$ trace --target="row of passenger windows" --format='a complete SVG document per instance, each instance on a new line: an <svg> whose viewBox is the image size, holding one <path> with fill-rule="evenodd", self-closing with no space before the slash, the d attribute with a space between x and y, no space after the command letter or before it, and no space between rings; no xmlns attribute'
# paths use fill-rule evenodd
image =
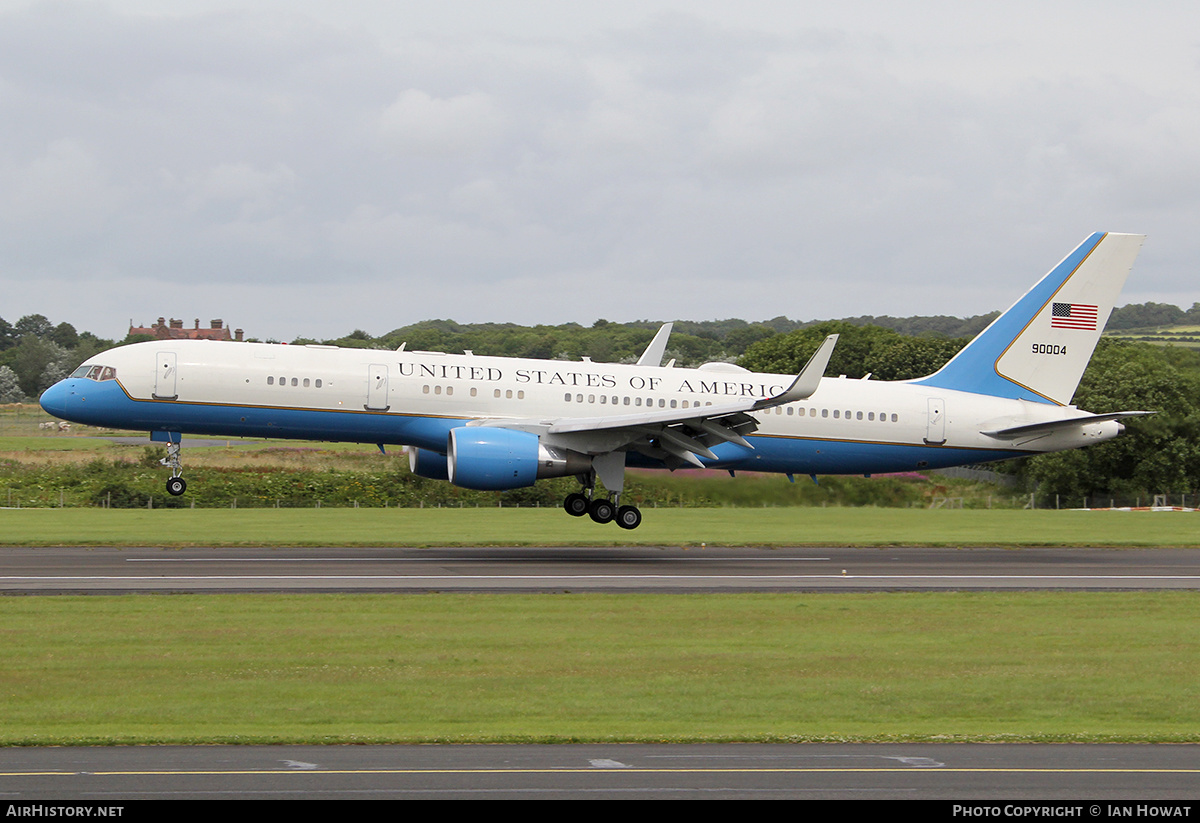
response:
<svg viewBox="0 0 1200 823"><path fill-rule="evenodd" d="M647 397L643 403L643 397L617 396L611 396L611 405L618 405L622 403L626 405L653 407L656 399ZM658 398L657 404L659 408L680 408L699 407L703 405L712 405L712 402L705 403L694 401L670 399ZM586 402L593 404L598 402L602 405L610 404L610 396L604 395L588 395ZM584 403L584 394L577 394L565 393L564 398L565 402L573 402Z"/></svg>
<svg viewBox="0 0 1200 823"><path fill-rule="evenodd" d="M454 393L454 386L432 386L423 384L422 389L423 394L446 395L451 397ZM514 391L510 389L506 390L494 389L493 394L494 398L519 399L525 399L525 392L521 390ZM471 387L468 394L472 397L478 396L478 389L475 387Z"/></svg>
<svg viewBox="0 0 1200 823"><path fill-rule="evenodd" d="M289 384L294 387L302 386L303 387L310 387L310 378L302 378L292 377ZM290 379L281 375L278 379L278 385L283 386L287 386ZM267 385L276 385L276 378L273 376L267 376ZM312 381L312 385L318 388L322 388L322 380L318 378Z"/></svg>
<svg viewBox="0 0 1200 823"><path fill-rule="evenodd" d="M585 400L589 404L634 406L639 407L678 408L696 408L713 405L711 401L695 401L660 398L645 397L617 396L588 394ZM898 415L894 413L834 409L807 407L807 416L838 419L851 419L886 422L898 422ZM806 416L805 408L788 405L774 407L774 415ZM422 392L428 394L453 396L454 386L423 385ZM525 399L525 391L493 389L494 398ZM564 402L585 403L584 394L564 393ZM478 395L477 388L473 387L469 390L471 398Z"/></svg>
<svg viewBox="0 0 1200 823"><path fill-rule="evenodd" d="M867 411L869 412L824 408L819 410L819 416L823 418L848 419L887 422L898 422L898 415L894 413ZM599 395L587 395L586 403L596 404L598 399L599 404L626 405L653 407L655 403L655 398L637 398L613 396ZM658 398L657 403L658 408L693 408L705 405L712 406L711 402L694 401ZM773 414L806 417L805 408L788 405L774 407ZM563 401L581 403L585 402L583 394L565 393ZM818 417L817 407L807 407L807 417ZM765 413L772 413L769 408Z"/></svg>

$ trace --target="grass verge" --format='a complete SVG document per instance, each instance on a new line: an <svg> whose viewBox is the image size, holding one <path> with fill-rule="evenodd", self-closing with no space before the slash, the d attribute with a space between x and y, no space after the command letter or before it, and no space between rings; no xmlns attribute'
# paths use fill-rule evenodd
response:
<svg viewBox="0 0 1200 823"><path fill-rule="evenodd" d="M15 546L75 545L180 546L364 546L553 545L557 546L690 545L818 546L823 545L886 546L1033 546L1194 547L1200 545L1199 514L1183 512L954 510L793 507L789 508L645 509L643 525L633 532L568 516L560 509L445 508L441 509L321 509L170 510L28 509L0 511L0 544Z"/></svg>
<svg viewBox="0 0 1200 823"><path fill-rule="evenodd" d="M0 682L5 707L0 744L710 741L973 740L1196 742L1200 737L1200 598L1195 593L965 593L668 595L335 595L0 598L0 631L6 652Z"/></svg>

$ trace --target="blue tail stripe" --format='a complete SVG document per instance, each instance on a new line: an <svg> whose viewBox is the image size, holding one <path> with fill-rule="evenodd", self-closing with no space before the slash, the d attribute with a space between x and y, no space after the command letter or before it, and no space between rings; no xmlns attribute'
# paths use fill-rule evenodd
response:
<svg viewBox="0 0 1200 823"><path fill-rule="evenodd" d="M1051 403L1048 399L1000 375L996 367L997 362L1012 343L1102 240L1106 232L1096 232L1089 237L1011 307L999 317L940 370L932 375L913 381L915 384L1000 397Z"/></svg>

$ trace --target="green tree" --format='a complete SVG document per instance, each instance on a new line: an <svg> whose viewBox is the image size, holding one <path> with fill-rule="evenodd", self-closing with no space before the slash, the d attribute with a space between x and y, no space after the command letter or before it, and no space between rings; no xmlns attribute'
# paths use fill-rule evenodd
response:
<svg viewBox="0 0 1200 823"><path fill-rule="evenodd" d="M1101 339L1073 401L1078 407L1097 413L1132 410L1156 411L1154 417L1126 420L1126 431L1118 438L1085 449L1037 456L1024 461L1021 472L1044 498L1057 494L1075 499L1107 494L1126 495L1164 493L1190 493L1200 488L1200 363L1197 353L1171 350L1147 344Z"/></svg>
<svg viewBox="0 0 1200 823"><path fill-rule="evenodd" d="M21 402L26 398L21 388L16 374L9 366L0 366L0 404L16 403Z"/></svg>

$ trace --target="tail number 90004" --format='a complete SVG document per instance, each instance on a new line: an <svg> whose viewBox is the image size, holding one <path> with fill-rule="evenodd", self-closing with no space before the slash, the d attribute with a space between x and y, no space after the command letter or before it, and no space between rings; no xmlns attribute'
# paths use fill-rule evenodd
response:
<svg viewBox="0 0 1200 823"><path fill-rule="evenodd" d="M1039 343L1032 343L1032 353L1036 355L1067 355L1067 346L1063 345Z"/></svg>

